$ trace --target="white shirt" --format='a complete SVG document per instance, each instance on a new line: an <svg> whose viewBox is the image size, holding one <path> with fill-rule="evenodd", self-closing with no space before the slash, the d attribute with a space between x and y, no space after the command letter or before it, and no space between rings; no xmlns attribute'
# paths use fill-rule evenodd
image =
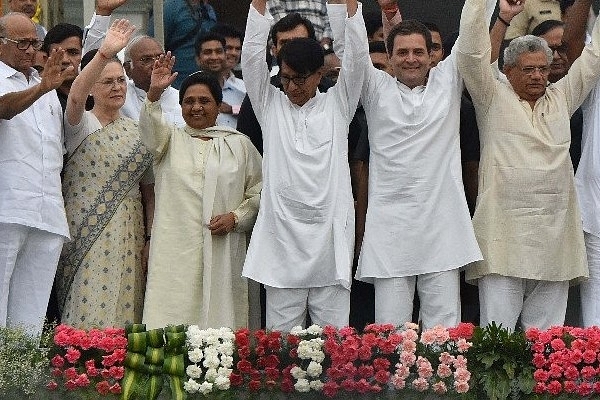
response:
<svg viewBox="0 0 600 400"><path fill-rule="evenodd" d="M223 101L232 107L232 113L228 114L220 113L217 118L216 122L218 126L228 126L235 129L237 126L237 120L241 104L246 94L246 88L243 80L236 77L231 72L229 76L225 81L222 89Z"/></svg>
<svg viewBox="0 0 600 400"><path fill-rule="evenodd" d="M360 8L352 18L346 19L345 39L348 44L337 84L326 93L318 93L301 107L293 104L282 91L271 85L265 57L267 39L272 18L260 14L251 5L242 52L242 66L244 71L246 87L264 136L263 183L259 213L252 235L242 275L272 287L287 288L301 288L320 287L338 284L350 287L354 236L354 213L348 163L348 126L356 110L365 68L370 64L365 27Z"/></svg>
<svg viewBox="0 0 600 400"><path fill-rule="evenodd" d="M62 109L55 91L50 91L34 102L31 106L9 120L0 119L0 222L18 224L43 230L69 238L69 233L62 196L60 175L63 160L62 121ZM39 75L32 68L29 81L24 74L15 70L4 63L0 61L0 96L10 92L17 92L25 90L40 83Z"/></svg>
<svg viewBox="0 0 600 400"><path fill-rule="evenodd" d="M583 230L596 236L600 236L600 84L597 84L583 104L582 108L584 117L582 141L582 150L580 162L575 177L575 182L578 200L582 218Z"/></svg>

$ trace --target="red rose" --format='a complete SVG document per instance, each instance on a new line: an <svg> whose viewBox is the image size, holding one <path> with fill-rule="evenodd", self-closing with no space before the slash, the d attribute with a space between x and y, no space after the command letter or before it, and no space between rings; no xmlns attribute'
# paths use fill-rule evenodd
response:
<svg viewBox="0 0 600 400"><path fill-rule="evenodd" d="M110 391L110 384L106 381L101 381L97 383L96 384L96 391L102 395L107 395Z"/></svg>
<svg viewBox="0 0 600 400"><path fill-rule="evenodd" d="M58 385L55 381L52 380L46 384L46 387L47 389L52 391L57 389Z"/></svg>
<svg viewBox="0 0 600 400"><path fill-rule="evenodd" d="M260 390L261 386L261 384L260 380L251 380L248 386L250 391L256 392Z"/></svg>
<svg viewBox="0 0 600 400"><path fill-rule="evenodd" d="M121 392L121 387L119 383L116 383L109 387L110 394L111 393L116 394L120 394Z"/></svg>
<svg viewBox="0 0 600 400"><path fill-rule="evenodd" d="M337 392L338 394L339 386L333 381L329 381L324 384L322 391L324 395L331 398L332 397L336 396Z"/></svg>
<svg viewBox="0 0 600 400"><path fill-rule="evenodd" d="M232 373L230 375L230 382L232 386L241 386L243 383L243 378L240 374Z"/></svg>
<svg viewBox="0 0 600 400"><path fill-rule="evenodd" d="M252 365L249 361L245 360L240 360L237 364L237 368L240 372L248 374L252 369Z"/></svg>

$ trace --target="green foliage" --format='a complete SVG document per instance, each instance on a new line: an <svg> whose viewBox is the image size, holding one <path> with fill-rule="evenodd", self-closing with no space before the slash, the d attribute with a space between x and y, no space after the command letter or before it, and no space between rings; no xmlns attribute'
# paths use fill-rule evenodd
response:
<svg viewBox="0 0 600 400"><path fill-rule="evenodd" d="M49 376L49 368L48 351L52 338L52 330L44 334L39 338L28 333L24 328L6 327L0 327L0 393L6 393L23 398L30 398L39 388L44 386Z"/></svg>
<svg viewBox="0 0 600 400"><path fill-rule="evenodd" d="M531 394L534 386L532 358L530 346L523 331L511 332L493 323L485 327L476 327L472 340L473 345L466 356L469 360L469 369L473 375L473 393L479 398L486 398L492 400L519 399Z"/></svg>

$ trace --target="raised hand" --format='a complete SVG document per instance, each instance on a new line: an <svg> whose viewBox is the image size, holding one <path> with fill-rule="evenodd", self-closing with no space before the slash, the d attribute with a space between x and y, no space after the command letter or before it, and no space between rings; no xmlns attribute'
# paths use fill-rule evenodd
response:
<svg viewBox="0 0 600 400"><path fill-rule="evenodd" d="M499 0L499 15L508 22L515 16L521 12L522 12L524 8L525 0Z"/></svg>
<svg viewBox="0 0 600 400"><path fill-rule="evenodd" d="M165 54L160 56L155 62L153 68L151 76L151 81L150 86L163 90L172 84L175 79L177 75L177 72L172 73L172 69L175 63L175 57L171 55L170 51Z"/></svg>
<svg viewBox="0 0 600 400"><path fill-rule="evenodd" d="M398 0L378 0L379 5L382 10L383 8L383 10L396 8L398 4L397 1Z"/></svg>
<svg viewBox="0 0 600 400"><path fill-rule="evenodd" d="M127 2L127 0L96 0L96 13L100 15L111 15L113 11Z"/></svg>
<svg viewBox="0 0 600 400"><path fill-rule="evenodd" d="M158 100L164 90L174 82L178 74L177 72L171 72L175 63L175 58L169 50L166 54L160 55L154 64L151 76L150 86L147 95L148 100L153 102Z"/></svg>
<svg viewBox="0 0 600 400"><path fill-rule="evenodd" d="M64 69L62 64L65 52L62 48L52 50L44 66L43 72L40 74L41 79L40 88L45 93L60 87L65 79L71 77L74 69L72 65Z"/></svg>
<svg viewBox="0 0 600 400"><path fill-rule="evenodd" d="M127 19L117 19L112 24L108 31L99 51L102 56L109 58L113 57L126 46L133 33L136 28L134 24L133 26Z"/></svg>

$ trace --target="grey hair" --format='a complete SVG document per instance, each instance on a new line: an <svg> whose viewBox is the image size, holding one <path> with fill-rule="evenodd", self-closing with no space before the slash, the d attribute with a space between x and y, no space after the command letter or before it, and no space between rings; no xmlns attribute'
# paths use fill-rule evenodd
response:
<svg viewBox="0 0 600 400"><path fill-rule="evenodd" d="M124 50L124 63L130 62L131 60L131 55L130 55L132 48L136 46L141 40L145 39L149 39L157 43L160 47L163 52L164 52L164 48L160 42L153 37L146 35L139 35L132 38L127 45Z"/></svg>
<svg viewBox="0 0 600 400"><path fill-rule="evenodd" d="M0 36L4 36L7 34L8 22L12 17L18 16L22 16L26 19L31 22L31 23L35 28L35 24L31 20L28 15L25 14L20 12L9 12L3 16L0 17Z"/></svg>
<svg viewBox="0 0 600 400"><path fill-rule="evenodd" d="M517 63L519 56L525 53L542 52L546 54L548 65L553 61L553 53L544 39L533 35L526 35L524 36L518 37L512 40L508 46L504 51L504 65L509 66L513 66Z"/></svg>

